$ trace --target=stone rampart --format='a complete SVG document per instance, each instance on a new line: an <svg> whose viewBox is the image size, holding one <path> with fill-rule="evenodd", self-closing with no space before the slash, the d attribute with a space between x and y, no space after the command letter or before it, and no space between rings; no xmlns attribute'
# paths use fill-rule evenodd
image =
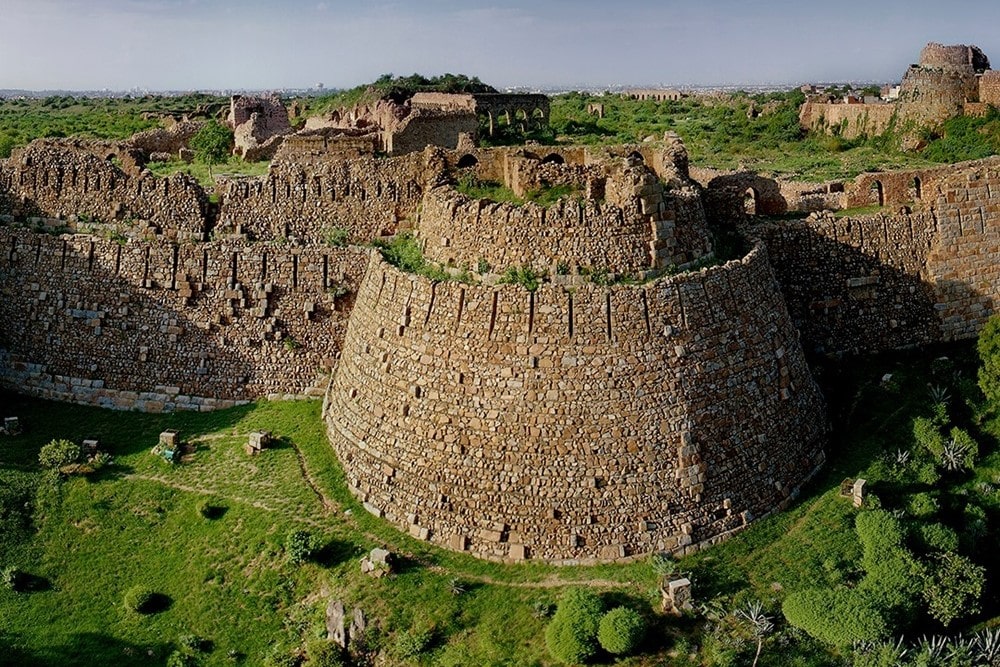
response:
<svg viewBox="0 0 1000 667"><path fill-rule="evenodd" d="M179 409L211 409L267 395L322 394L319 369L332 369L340 349L353 296L367 258L362 251L328 248L293 248L241 243L175 244L164 242L117 242L83 235L57 237L0 225L0 381L16 390L48 398L152 412Z"/></svg>
<svg viewBox="0 0 1000 667"><path fill-rule="evenodd" d="M846 139L854 139L860 137L874 137L882 134L889 128L896 110L896 104L849 104L806 101L800 109L800 124L804 129L838 134Z"/></svg>
<svg viewBox="0 0 1000 667"><path fill-rule="evenodd" d="M369 510L421 538L485 558L571 562L628 558L657 550L684 552L717 540L783 504L820 463L825 421L821 397L810 375L762 246L738 261L640 286L561 288L547 285L532 293L514 285L493 286L438 283L397 270L374 256L359 290L340 361L323 410L333 445L344 465L351 488Z"/></svg>
<svg viewBox="0 0 1000 667"><path fill-rule="evenodd" d="M366 242L377 237L395 232L400 221L412 216L420 203L424 188L426 159L423 153L412 153L405 156L389 158L369 156L356 159L319 163L306 167L288 163L274 164L266 177L221 179L216 190L220 193L219 232L245 234L251 240L297 239L304 242L323 243L334 227L347 230L353 242Z"/></svg>
<svg viewBox="0 0 1000 667"><path fill-rule="evenodd" d="M478 132L479 124L475 114L470 112L440 112L428 110L415 110L394 128L383 132L383 148L390 156L422 151L428 146L436 146L448 149L457 149L463 141L471 148Z"/></svg>
<svg viewBox="0 0 1000 667"><path fill-rule="evenodd" d="M979 80L979 99L981 103L991 105L995 107L1000 107L1000 71L994 71L990 70L982 74Z"/></svg>
<svg viewBox="0 0 1000 667"><path fill-rule="evenodd" d="M108 223L120 223L126 228L136 225L175 240L202 239L206 232L207 196L190 176L177 174L167 178L157 178L146 172L136 175L124 171L111 160L98 158L93 153L60 144L42 141L15 151L3 166L0 185L8 191L7 207L0 213L21 219L35 217L59 219L66 222L89 221Z"/></svg>

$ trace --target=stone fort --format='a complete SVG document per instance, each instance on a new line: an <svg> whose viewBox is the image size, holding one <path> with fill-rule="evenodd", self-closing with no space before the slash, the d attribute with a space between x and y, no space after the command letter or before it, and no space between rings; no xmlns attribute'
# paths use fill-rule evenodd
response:
<svg viewBox="0 0 1000 667"><path fill-rule="evenodd" d="M684 553L715 542L789 502L822 463L827 428L824 403L806 360L806 354L877 351L973 337L1000 299L1000 158L878 178L887 200L908 202L899 214L840 218L820 213L798 221L759 222L745 208L746 175L718 178L703 186L692 180L684 145L670 134L661 141L614 147L425 148L396 155L333 151L305 155L280 150L266 176L220 179L213 198L187 175L157 178L103 143L38 140L0 163L0 379L8 388L46 398L148 412L219 409L259 398L323 397L323 418L351 489L368 510L416 537L487 559L568 563L620 560L662 550ZM402 232L413 234L426 258L454 279L405 271L387 262L370 242ZM568 193L547 207L470 198L456 184L469 179L501 183L521 195L558 186ZM537 289L501 279L513 267L544 277ZM724 257L717 239L724 232L740 234L743 246Z"/></svg>

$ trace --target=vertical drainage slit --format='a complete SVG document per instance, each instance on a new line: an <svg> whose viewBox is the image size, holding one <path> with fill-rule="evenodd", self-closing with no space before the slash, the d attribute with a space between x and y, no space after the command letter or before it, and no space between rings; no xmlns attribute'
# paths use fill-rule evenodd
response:
<svg viewBox="0 0 1000 667"><path fill-rule="evenodd" d="M207 281L208 261L208 250L203 250L202 265L202 273L201 271L202 282L203 286Z"/></svg>
<svg viewBox="0 0 1000 667"><path fill-rule="evenodd" d="M641 301L647 336L651 336L652 334L648 307L647 290L643 289L641 292Z"/></svg>
<svg viewBox="0 0 1000 667"><path fill-rule="evenodd" d="M170 287L171 291L176 289L176 277L179 261L179 247L174 245L173 249L171 281Z"/></svg>
<svg viewBox="0 0 1000 667"><path fill-rule="evenodd" d="M531 334L533 331L533 327L535 308L535 293L530 290L529 295L528 322L528 334Z"/></svg>
<svg viewBox="0 0 1000 667"><path fill-rule="evenodd" d="M430 286L431 290L430 297L428 305L423 324L424 328L426 328L429 322L433 309L435 301L437 282L432 282Z"/></svg>
<svg viewBox="0 0 1000 667"><path fill-rule="evenodd" d="M149 281L149 268L150 248L146 247L144 252L143 281L143 288L150 284Z"/></svg>
<svg viewBox="0 0 1000 667"><path fill-rule="evenodd" d="M488 334L487 338L491 340L493 333L494 329L496 320L498 304L498 293L494 290L492 301L492 307Z"/></svg>
<svg viewBox="0 0 1000 667"><path fill-rule="evenodd" d="M568 303L567 305L568 309L567 314L568 330L568 334L571 339L574 335L574 309L573 294L568 292Z"/></svg>
<svg viewBox="0 0 1000 667"><path fill-rule="evenodd" d="M299 255L293 255L292 257L293 261L292 266L292 285L293 289L298 289L298 263Z"/></svg>
<svg viewBox="0 0 1000 667"><path fill-rule="evenodd" d="M381 280L377 296L375 302L377 306L380 301L386 282L386 273L383 271L381 274Z"/></svg>
<svg viewBox="0 0 1000 667"><path fill-rule="evenodd" d="M116 276L120 275L121 260L122 254L122 246L116 244L115 272Z"/></svg>
<svg viewBox="0 0 1000 667"><path fill-rule="evenodd" d="M324 290L329 288L329 256L325 254L323 255L322 274L322 286Z"/></svg>
<svg viewBox="0 0 1000 667"><path fill-rule="evenodd" d="M88 256L88 273L92 273L93 269L95 250L95 245L94 241L90 241L89 245Z"/></svg>
<svg viewBox="0 0 1000 667"><path fill-rule="evenodd" d="M41 240L40 238L36 240L35 247L36 245L35 252L35 265L37 266L40 261L41 245Z"/></svg>
<svg viewBox="0 0 1000 667"><path fill-rule="evenodd" d="M457 331L460 325L461 319L463 314L465 295L465 291L464 287L460 288L456 319L455 318L454 330Z"/></svg>
<svg viewBox="0 0 1000 667"><path fill-rule="evenodd" d="M238 254L233 251L231 261L231 275L230 284L231 288L235 288L237 281L238 258Z"/></svg>
<svg viewBox="0 0 1000 667"><path fill-rule="evenodd" d="M66 241L63 241L62 246L61 262L60 266L61 270L65 268L65 263L68 250Z"/></svg>
<svg viewBox="0 0 1000 667"><path fill-rule="evenodd" d="M263 252L261 260L260 277L260 282L265 282L267 279L267 261L268 257L266 252Z"/></svg>
<svg viewBox="0 0 1000 667"><path fill-rule="evenodd" d="M612 341L612 324L611 301L611 292L606 292L605 297L606 328L607 340Z"/></svg>

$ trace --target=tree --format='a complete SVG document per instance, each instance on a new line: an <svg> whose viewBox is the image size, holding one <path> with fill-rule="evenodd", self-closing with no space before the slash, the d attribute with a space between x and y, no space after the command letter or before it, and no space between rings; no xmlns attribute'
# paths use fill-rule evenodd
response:
<svg viewBox="0 0 1000 667"><path fill-rule="evenodd" d="M206 123L190 140L189 147L194 150L196 159L209 166L209 173L212 177L212 166L227 161L233 142L233 132L213 119Z"/></svg>
<svg viewBox="0 0 1000 667"><path fill-rule="evenodd" d="M603 606L599 597L591 591L583 588L570 588L561 596L555 613L545 632L546 644L550 652L557 661L568 664L584 663L595 655L598 649L598 630Z"/></svg>
<svg viewBox="0 0 1000 667"><path fill-rule="evenodd" d="M930 615L947 627L953 621L963 616L975 614L980 610L979 601L985 581L985 569L962 556L952 552L934 555L934 565L926 570L922 595L928 606Z"/></svg>

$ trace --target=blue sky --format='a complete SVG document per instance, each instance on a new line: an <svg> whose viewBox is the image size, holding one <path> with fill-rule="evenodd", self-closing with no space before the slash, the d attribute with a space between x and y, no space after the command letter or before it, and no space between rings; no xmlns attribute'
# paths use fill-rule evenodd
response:
<svg viewBox="0 0 1000 667"><path fill-rule="evenodd" d="M576 0L486 2L447 0L404 2L236 0L0 0L0 88L124 89L139 86L153 89L260 88L307 87L322 81L328 88L354 86L386 73L467 73L498 86L537 86L754 83L829 80L897 80L927 41L977 44L1000 65L1000 2L954 0L950 2L834 0L822 3L805 0L662 0Z"/></svg>

